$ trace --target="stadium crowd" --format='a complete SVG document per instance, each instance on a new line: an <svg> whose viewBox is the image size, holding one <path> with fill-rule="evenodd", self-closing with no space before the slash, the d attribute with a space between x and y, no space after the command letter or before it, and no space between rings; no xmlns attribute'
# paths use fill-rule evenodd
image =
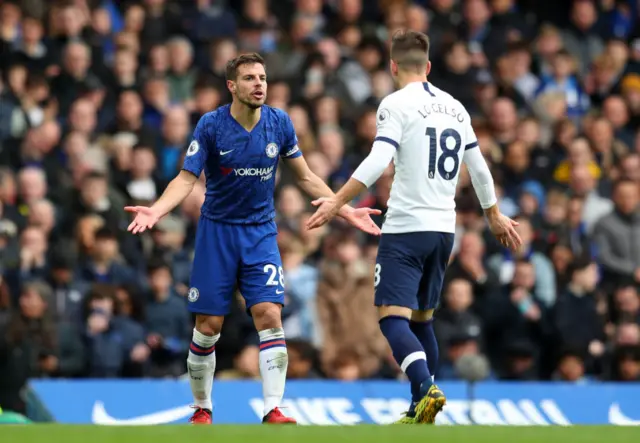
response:
<svg viewBox="0 0 640 443"><path fill-rule="evenodd" d="M504 214L517 217L524 246L516 255L506 252L489 235L467 172L460 177L456 243L435 325L441 349L437 380L458 379L455 362L465 354L485 355L491 363L491 378L515 380L640 380L640 25L635 0L417 0L138 0L3 0L0 7L0 405L21 411L20 390L31 377L169 377L183 375L193 324L186 305L194 237L205 189L201 182L176 212L163 219L153 231L138 238L125 231L130 219L123 209L126 204L150 204L179 170L194 126L201 115L230 100L224 80L225 63L240 52L257 51L266 57L269 80L268 104L287 110L294 123L302 150L312 170L338 190L367 154L376 132L376 106L394 87L388 71L387 41L394 30L405 27L426 32L432 41L430 81L457 97L471 113L481 148L492 168ZM289 352L289 378L402 378L379 329L373 299L373 271L378 239L365 237L340 223L313 232L302 229L313 208L284 168L279 169L276 203L288 303L283 312ZM239 294L216 347L218 378L259 377L257 337ZM385 210L393 174L393 166L358 204Z"/></svg>

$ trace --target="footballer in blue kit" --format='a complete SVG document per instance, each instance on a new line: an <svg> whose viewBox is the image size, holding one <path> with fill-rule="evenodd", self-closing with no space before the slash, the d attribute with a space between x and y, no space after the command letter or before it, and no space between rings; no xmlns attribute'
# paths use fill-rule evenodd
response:
<svg viewBox="0 0 640 443"><path fill-rule="evenodd" d="M267 86L264 62L258 54L246 54L229 61L226 70L227 86L233 97L232 102L202 116L194 130L193 137L186 151L182 170L171 182L161 197L150 207L137 206L124 208L136 215L128 230L136 234L152 228L160 218L170 212L189 195L204 171L206 192L197 231L190 287L187 297L190 311L197 316L187 360L187 364L195 411L189 422L209 425L212 421L212 405L211 394L216 361L215 346L221 335L224 316L229 313L236 289L242 294L259 336L259 364L263 385L264 407L263 423L297 423L293 418L285 416L279 408L284 392L288 360L281 314L285 301L285 284L281 259L277 243L274 196L278 163L282 158L293 171L301 188L313 198L334 196L330 188L309 169L298 146L294 127L289 117L284 111L265 105ZM345 204L338 214L352 225L370 234L379 235L380 231L369 215L381 213L369 208L354 209Z"/></svg>
<svg viewBox="0 0 640 443"><path fill-rule="evenodd" d="M196 247L191 280L191 288L188 298L190 310L195 313L222 316L229 312L232 294L237 283L249 309L256 304L267 301L284 305L284 285L282 265L276 239L277 233L275 222L274 194L276 170L279 158L293 159L302 157L291 121L283 111L263 105L258 122L250 132L246 130L231 116L231 105L225 105L203 116L195 129L194 137L186 153L183 169L198 177L204 169L206 178L206 198L201 211L202 216L196 239Z"/></svg>

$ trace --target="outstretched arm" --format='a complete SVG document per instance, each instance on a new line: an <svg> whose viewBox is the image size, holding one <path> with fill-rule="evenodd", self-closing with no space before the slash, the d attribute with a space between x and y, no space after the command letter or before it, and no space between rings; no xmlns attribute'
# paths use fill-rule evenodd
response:
<svg viewBox="0 0 640 443"><path fill-rule="evenodd" d="M313 199L317 199L323 197L334 197L334 193L327 184L311 171L303 156L297 156L299 157L285 159L285 161L295 174L298 186L308 195ZM343 205L340 209L339 215L343 216L354 210L347 205Z"/></svg>
<svg viewBox="0 0 640 443"><path fill-rule="evenodd" d="M352 200L376 182L388 166L393 158L396 147L385 140L377 140L374 144L370 153L356 170L348 181L338 192L333 198L314 200L314 205L318 206L323 205L307 222L307 229L313 229L322 226L338 213L339 209Z"/></svg>
<svg viewBox="0 0 640 443"><path fill-rule="evenodd" d="M149 208L160 217L162 217L170 212L184 201L189 194L191 193L198 178L192 173L182 169L179 174L170 182L165 190L158 200Z"/></svg>
<svg viewBox="0 0 640 443"><path fill-rule="evenodd" d="M337 204L349 202L374 184L381 176L392 161L396 149L395 145L383 140L378 139L374 143L371 152L359 166L345 185L340 189L336 195Z"/></svg>
<svg viewBox="0 0 640 443"><path fill-rule="evenodd" d="M151 207L139 206L127 206L123 209L136 215L134 219L129 225L128 230L134 234L141 233L147 229L151 229L161 218L170 212L182 202L192 191L198 178L192 173L183 169L169 184L161 196Z"/></svg>
<svg viewBox="0 0 640 443"><path fill-rule="evenodd" d="M303 157L299 157L286 159L287 163L291 166L298 180L298 184L307 194L316 199L323 198L335 199L335 195L331 189L315 174L311 171ZM346 204L342 204L336 208L335 214L339 215L352 225L363 231L373 235L380 235L380 230L370 217L372 215L379 215L382 211L368 208L354 209Z"/></svg>
<svg viewBox="0 0 640 443"><path fill-rule="evenodd" d="M208 144L213 143L213 139L209 136L208 127L214 123L209 115L205 114L199 121L194 131L193 138L186 152L182 169L178 175L171 181L161 196L151 207L139 206L128 206L124 209L137 215L127 229L134 234L141 233L147 229L151 229L161 218L170 212L176 207L190 194L204 167L208 154Z"/></svg>
<svg viewBox="0 0 640 443"><path fill-rule="evenodd" d="M313 205L320 206L317 211L307 222L308 229L320 227L329 221L345 203L350 201L378 180L393 158L402 138L404 123L404 118L401 106L392 99L388 97L383 99L378 108L376 118L376 136L370 153L357 169L348 181L333 199L320 199L315 201Z"/></svg>

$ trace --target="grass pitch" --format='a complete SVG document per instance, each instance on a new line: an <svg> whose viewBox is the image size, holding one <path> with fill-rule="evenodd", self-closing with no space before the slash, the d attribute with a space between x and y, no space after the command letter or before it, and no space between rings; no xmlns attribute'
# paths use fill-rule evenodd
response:
<svg viewBox="0 0 640 443"><path fill-rule="evenodd" d="M586 426L556 427L493 427L471 426L434 426L404 425L377 426L373 425L324 427L310 426L267 426L259 425L235 426L223 425L205 426L173 425L138 427L120 427L35 424L31 425L1 425L0 430L0 441L10 443L173 443L192 442L245 443L334 443L354 441L365 443L395 443L419 441L450 443L597 443L627 443L640 440L640 427Z"/></svg>

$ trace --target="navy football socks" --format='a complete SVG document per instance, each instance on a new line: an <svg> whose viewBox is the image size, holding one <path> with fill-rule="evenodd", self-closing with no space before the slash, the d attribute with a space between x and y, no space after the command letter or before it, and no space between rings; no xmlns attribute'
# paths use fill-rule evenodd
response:
<svg viewBox="0 0 640 443"><path fill-rule="evenodd" d="M432 375L436 375L439 356L439 350L433 326L433 319L426 322L421 322L411 321L410 326L411 330L416 336L422 345L427 357L427 363L430 374Z"/></svg>
<svg viewBox="0 0 640 443"><path fill-rule="evenodd" d="M389 316L379 320L380 328L383 334L386 338L392 350L394 358L411 382L412 402L418 402L427 392L432 383L431 377L427 363L427 358L424 349L422 345L416 336L411 330L408 319L398 316Z"/></svg>

